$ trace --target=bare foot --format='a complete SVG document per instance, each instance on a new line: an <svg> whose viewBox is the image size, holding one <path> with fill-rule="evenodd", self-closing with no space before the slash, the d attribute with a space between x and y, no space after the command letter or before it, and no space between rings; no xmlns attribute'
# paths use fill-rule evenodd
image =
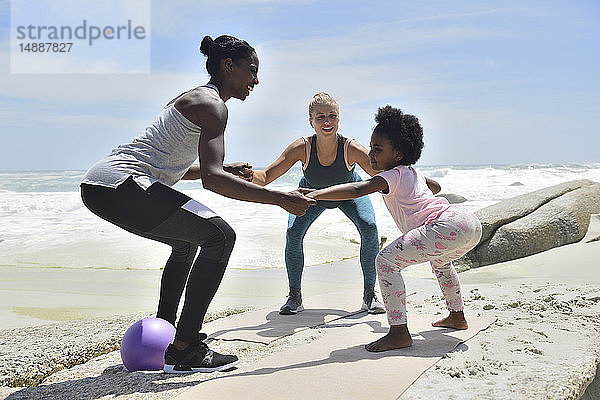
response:
<svg viewBox="0 0 600 400"><path fill-rule="evenodd" d="M451 311L449 316L438 321L432 323L432 326L437 327L441 327L452 328L462 330L468 329L468 324L466 320L462 311L456 312Z"/></svg>
<svg viewBox="0 0 600 400"><path fill-rule="evenodd" d="M371 352L379 352L407 347L410 347L413 343L411 336L407 328L407 325L399 325L395 326L391 326L389 333L376 341L365 345L365 349Z"/></svg>

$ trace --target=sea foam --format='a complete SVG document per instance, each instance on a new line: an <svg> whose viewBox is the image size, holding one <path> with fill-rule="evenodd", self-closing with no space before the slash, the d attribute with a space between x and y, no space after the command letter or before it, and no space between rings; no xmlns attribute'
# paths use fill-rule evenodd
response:
<svg viewBox="0 0 600 400"><path fill-rule="evenodd" d="M0 172L0 265L8 266L64 268L161 269L171 250L165 245L135 236L95 216L81 202L78 187L84 171L52 171L48 172ZM426 175L438 181L442 187L442 193L455 193L469 199L463 206L475 210L495 203L503 199L574 179L590 179L600 182L600 164L561 164L557 165L468 166L417 167ZM200 182L184 181L174 187L211 208L226 220L237 232L237 240L228 268L247 269L284 268L285 233L289 214L279 207L234 200L203 189ZM358 256L360 238L357 230L341 211L335 209L324 212L310 228L305 239L305 265L309 266ZM400 235L379 194L371 194L371 198L376 212L379 234L391 240ZM281 190L293 190L302 174L300 168L294 168L269 186Z"/></svg>

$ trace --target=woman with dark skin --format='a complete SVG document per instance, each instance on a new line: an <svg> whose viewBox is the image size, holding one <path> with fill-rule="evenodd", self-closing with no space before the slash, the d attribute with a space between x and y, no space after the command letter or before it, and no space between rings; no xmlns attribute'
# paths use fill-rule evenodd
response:
<svg viewBox="0 0 600 400"><path fill-rule="evenodd" d="M211 77L208 83L185 92L169 102L152 124L146 128L143 134L129 143L118 146L106 157L89 169L81 185L82 199L87 207L97 215L135 234L167 244L173 248L163 272L157 316L175 325L179 302L185 288L185 300L176 328L175 338L166 351L164 370L171 373L208 372L229 369L239 361L235 355L223 355L209 350L204 341L207 335L199 333L206 311L222 280L235 240L235 232L224 220L206 206L171 188L179 179L201 179L204 188L234 199L276 205L295 215L303 215L314 201L297 191L287 193L268 189L245 180L251 179L251 166L245 163L224 165L224 135L229 111L224 103L232 97L244 101L258 83L259 60L254 49L245 41L223 34L214 40L207 36L203 39L200 49L207 58L206 67ZM198 157L198 165L192 165Z"/></svg>

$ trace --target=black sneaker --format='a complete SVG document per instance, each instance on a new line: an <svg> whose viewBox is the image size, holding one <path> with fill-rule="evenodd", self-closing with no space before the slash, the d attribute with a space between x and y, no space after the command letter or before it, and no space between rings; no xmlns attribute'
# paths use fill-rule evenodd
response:
<svg viewBox="0 0 600 400"><path fill-rule="evenodd" d="M304 310L302 303L301 291L295 288L291 288L289 293L287 302L280 308L279 314L284 315L293 315Z"/></svg>
<svg viewBox="0 0 600 400"><path fill-rule="evenodd" d="M206 334L199 334L198 343L191 344L184 350L177 350L171 343L168 347L165 354L164 372L169 373L213 372L226 370L231 368L236 365L239 361L238 357L234 355L223 355L209 349L207 345L202 341L207 338Z"/></svg>
<svg viewBox="0 0 600 400"><path fill-rule="evenodd" d="M361 309L363 310L367 310L369 314L382 314L386 312L384 305L378 300L377 295L373 287L365 287L363 297L363 303Z"/></svg>

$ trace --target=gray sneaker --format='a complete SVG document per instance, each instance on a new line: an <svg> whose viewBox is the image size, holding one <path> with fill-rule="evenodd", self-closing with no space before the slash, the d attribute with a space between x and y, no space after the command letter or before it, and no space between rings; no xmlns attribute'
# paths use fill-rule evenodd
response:
<svg viewBox="0 0 600 400"><path fill-rule="evenodd" d="M377 295L373 287L365 287L363 297L363 302L361 310L367 310L369 314L382 314L386 312L384 305L378 300Z"/></svg>
<svg viewBox="0 0 600 400"><path fill-rule="evenodd" d="M279 314L284 315L293 315L304 310L302 303L301 291L294 288L290 288L290 289L287 301L280 309Z"/></svg>

